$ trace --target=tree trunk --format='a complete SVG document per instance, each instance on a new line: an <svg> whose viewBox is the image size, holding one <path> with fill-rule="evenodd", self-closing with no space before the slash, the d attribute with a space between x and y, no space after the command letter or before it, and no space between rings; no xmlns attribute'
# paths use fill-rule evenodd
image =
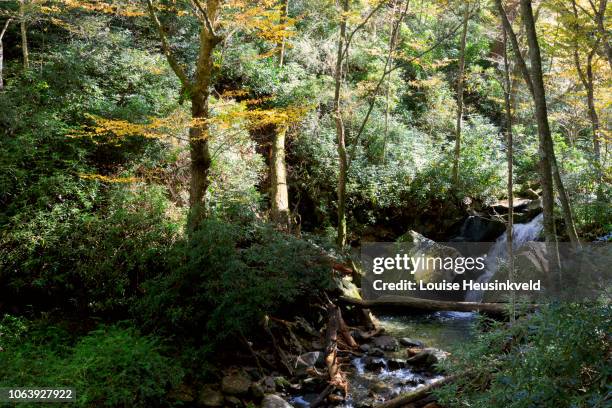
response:
<svg viewBox="0 0 612 408"><path fill-rule="evenodd" d="M542 162L547 162L542 166L543 178L548 184L550 176L546 167L550 166L560 199L567 233L570 240L574 245L579 245L570 203L561 178L555 156L554 149L548 118L542 70L540 49L530 0L521 0L521 7L529 48L529 53L531 64L531 77L535 107L541 146ZM552 185L547 188L548 201L545 205L551 219L547 221L552 224L551 237L554 238L554 223L552 210L553 208Z"/></svg>
<svg viewBox="0 0 612 408"><path fill-rule="evenodd" d="M280 50L279 51L279 66L282 67L284 63L285 52L286 46L286 41L284 35L279 45ZM287 0L281 0L281 15L280 22L282 23L286 22L287 17L288 13L288 9L289 1Z"/></svg>
<svg viewBox="0 0 612 408"><path fill-rule="evenodd" d="M11 21L10 17L5 23L3 28L1 32L0 33L0 90L4 89L3 74L3 38L11 22Z"/></svg>
<svg viewBox="0 0 612 408"><path fill-rule="evenodd" d="M284 230L289 230L291 225L290 218L288 189L286 172L285 149L285 142L287 129L287 125L280 125L275 128L271 148L270 173L270 180L271 220L279 227ZM285 43L284 37L278 45L280 49L278 63L280 68L284 65ZM281 0L281 13L280 22L282 23L286 21L288 10L288 0Z"/></svg>
<svg viewBox="0 0 612 408"><path fill-rule="evenodd" d="M20 0L19 4L19 8L20 28L21 34L22 48L23 62L24 70L29 70L29 55L27 33L27 25L25 17L25 0Z"/></svg>
<svg viewBox="0 0 612 408"><path fill-rule="evenodd" d="M477 311L499 316L507 314L508 306L506 303L489 303L434 300L403 296L385 296L372 300L365 300L342 296L339 299L345 303L366 308L390 308L405 309L427 311L462 311L464 312ZM537 304L525 305L528 310L537 309Z"/></svg>
<svg viewBox="0 0 612 408"><path fill-rule="evenodd" d="M600 0L598 10L594 10L595 12L595 17L598 31L601 37L601 41L603 42L604 48L609 65L612 71L612 47L609 40L608 30L606 30L604 21L607 8L607 0Z"/></svg>
<svg viewBox="0 0 612 408"><path fill-rule="evenodd" d="M455 188L458 189L459 185L459 167L461 144L462 116L463 116L463 89L464 81L465 59L465 55L466 39L468 27L469 13L469 3L466 3L464 12L462 33L460 47L460 55L458 72L457 93L457 109L456 128L454 156L452 175L453 183Z"/></svg>
<svg viewBox="0 0 612 408"><path fill-rule="evenodd" d="M513 133L512 106L510 96L512 92L512 82L510 78L510 70L507 52L507 32L502 25L503 41L503 61L504 67L503 71L504 75L504 99L506 122L507 156L507 168L508 174L507 179L508 201L507 242L509 280L513 283L514 279L513 237L513 219L514 207L513 203L514 199L513 190ZM510 320L515 321L515 295L512 291L511 298L511 303Z"/></svg>
<svg viewBox="0 0 612 408"><path fill-rule="evenodd" d="M390 103L391 81L393 74L392 72L387 76L385 95L385 120L382 153L382 164L386 164L386 158L387 144L389 129ZM391 33L389 41L388 61L392 66L393 57L398 31L394 23L391 26ZM393 5L392 16L392 21L394 21L397 10L397 5L394 1Z"/></svg>
<svg viewBox="0 0 612 408"><path fill-rule="evenodd" d="M347 228L346 223L346 189L348 166L348 158L346 146L345 129L342 117L341 102L342 68L346 34L347 20L347 16L349 9L349 5L348 0L342 0L343 14L341 18L339 39L338 43L337 58L334 75L335 81L334 104L334 112L336 128L337 144L337 150L339 158L339 170L337 190L337 234L336 243L341 249L346 243Z"/></svg>
<svg viewBox="0 0 612 408"><path fill-rule="evenodd" d="M286 174L285 149L286 126L280 125L274 132L271 150L270 173L271 184L270 188L271 202L271 220L283 229L288 229L290 225L288 189Z"/></svg>
<svg viewBox="0 0 612 408"><path fill-rule="evenodd" d="M190 208L188 227L190 231L195 231L206 217L206 193L210 183L209 178L211 159L209 147L210 130L208 122L209 114L209 99L213 65L213 52L220 39L211 31L211 27L202 26L199 37L200 46L195 75L195 81L192 88L192 116L193 122L189 132L189 140L191 159ZM214 23L216 18L220 0L208 0L207 5L207 11L210 22Z"/></svg>

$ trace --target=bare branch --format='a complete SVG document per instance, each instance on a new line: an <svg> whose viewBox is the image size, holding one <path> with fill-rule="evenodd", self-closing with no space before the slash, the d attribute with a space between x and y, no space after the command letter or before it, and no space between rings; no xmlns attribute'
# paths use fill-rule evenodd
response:
<svg viewBox="0 0 612 408"><path fill-rule="evenodd" d="M388 0L382 0L366 17L357 27L355 27L348 36L346 41L345 48L342 54L342 59L344 59L349 50L350 44L354 35L362 28L366 25L369 20L382 6L388 2Z"/></svg>
<svg viewBox="0 0 612 408"><path fill-rule="evenodd" d="M1 32L0 33L0 40L1 42L12 20L12 18L8 18Z"/></svg>
<svg viewBox="0 0 612 408"><path fill-rule="evenodd" d="M148 9L150 16L156 27L161 41L163 51L167 59L169 64L185 88L192 88L192 83L184 70L173 54L163 27L155 12L152 0L146 0Z"/></svg>

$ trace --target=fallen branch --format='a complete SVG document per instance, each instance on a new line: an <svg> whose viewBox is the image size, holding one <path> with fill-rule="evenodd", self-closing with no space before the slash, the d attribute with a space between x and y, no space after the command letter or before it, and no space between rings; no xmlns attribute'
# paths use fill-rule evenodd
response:
<svg viewBox="0 0 612 408"><path fill-rule="evenodd" d="M373 408L396 408L421 400L425 398L434 390L442 386L450 383L457 379L457 376L453 375L431 384L427 385L409 393L403 394L397 397L390 400L377 405Z"/></svg>
<svg viewBox="0 0 612 408"><path fill-rule="evenodd" d="M338 299L346 303L366 308L385 307L410 308L417 310L432 311L462 311L466 312L473 311L479 311L494 315L503 315L507 313L508 305L505 303L485 303L471 302L449 301L442 301L409 297L390 296L386 296L373 300L365 300L343 296ZM537 304L523 305L527 310L533 310L537 308Z"/></svg>

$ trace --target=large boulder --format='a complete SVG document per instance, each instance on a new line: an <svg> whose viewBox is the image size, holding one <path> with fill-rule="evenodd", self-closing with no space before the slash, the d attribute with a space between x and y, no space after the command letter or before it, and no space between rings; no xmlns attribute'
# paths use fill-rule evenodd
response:
<svg viewBox="0 0 612 408"><path fill-rule="evenodd" d="M472 215L467 218L461 228L460 234L461 240L468 242L493 242L504 232L506 227L504 222L498 218L490 218L476 215Z"/></svg>
<svg viewBox="0 0 612 408"><path fill-rule="evenodd" d="M390 336L379 336L381 337L377 337L373 338L373 342L375 346L385 351L397 351L397 350L399 346L398 342L394 337Z"/></svg>
<svg viewBox="0 0 612 408"><path fill-rule="evenodd" d="M269 394L264 397L261 404L261 408L293 408L293 406L277 395L273 394Z"/></svg>
<svg viewBox="0 0 612 408"><path fill-rule="evenodd" d="M198 406L205 408L209 408L222 407L224 404L224 397L217 387L213 385L208 384L203 386L200 392L198 400Z"/></svg>
<svg viewBox="0 0 612 408"><path fill-rule="evenodd" d="M251 380L249 376L243 371L239 370L240 371L234 371L230 373L223 377L221 384L221 388L224 393L230 395L242 395L247 394L249 390L251 385Z"/></svg>

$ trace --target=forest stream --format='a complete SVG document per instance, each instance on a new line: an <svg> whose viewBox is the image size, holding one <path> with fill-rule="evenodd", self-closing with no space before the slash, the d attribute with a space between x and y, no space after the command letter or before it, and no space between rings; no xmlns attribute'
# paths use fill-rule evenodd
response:
<svg viewBox="0 0 612 408"><path fill-rule="evenodd" d="M425 313L384 313L376 315L379 325L383 330L382 336L374 338L359 347L363 355L352 357L350 367L348 371L349 393L342 406L346 408L358 407L370 407L421 387L442 380L444 376L435 365L462 345L474 339L476 334L475 326L478 314L473 312L446 311ZM513 233L513 247L517 249L527 242L536 240L542 228L542 218L541 214L524 223L516 224ZM478 279L482 282L490 280L498 268L498 263L506 258L507 236L505 230L490 248L487 254L488 259L486 272ZM307 408L317 396L317 393L294 395L290 401L293 406ZM481 294L477 292L468 292L465 299L469 301L481 301ZM469 218L463 227L470 225ZM428 357L423 359L416 357L423 355Z"/></svg>

